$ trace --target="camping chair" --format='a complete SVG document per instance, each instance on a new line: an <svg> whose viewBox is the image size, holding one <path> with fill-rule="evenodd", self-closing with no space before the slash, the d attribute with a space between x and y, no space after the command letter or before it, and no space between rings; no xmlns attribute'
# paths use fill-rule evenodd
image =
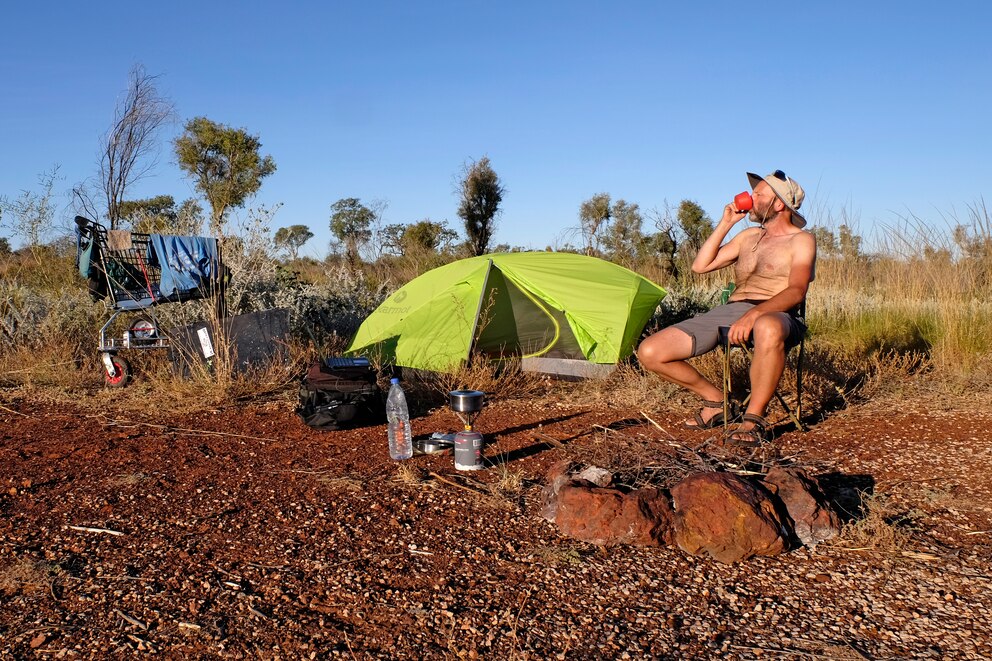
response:
<svg viewBox="0 0 992 661"><path fill-rule="evenodd" d="M749 340L743 345L729 345L729 326L720 326L719 331L719 343L722 353L724 430L728 429L730 417L730 397L732 390L730 357L732 348L742 349L748 361L752 360L753 343ZM796 403L794 408L790 407L777 388L773 394L799 431L807 431L802 422L802 379L806 332L796 345L787 344L785 348L787 358L792 349L798 347L798 355L796 363ZM800 305L798 311L798 317L805 327L806 313L806 304L805 299ZM723 290L721 300L725 304L733 290L733 284ZM751 395L750 391L743 401L741 406L746 407Z"/></svg>

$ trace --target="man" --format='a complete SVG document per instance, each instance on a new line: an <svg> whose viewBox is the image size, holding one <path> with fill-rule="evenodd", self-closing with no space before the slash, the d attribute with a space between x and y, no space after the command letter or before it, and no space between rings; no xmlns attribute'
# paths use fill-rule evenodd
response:
<svg viewBox="0 0 992 661"><path fill-rule="evenodd" d="M801 230L807 223L798 210L804 199L803 188L779 169L765 177L747 173L753 191L750 218L759 226L746 228L724 244L724 240L732 227L748 214L733 203L727 205L714 231L702 245L692 264L692 271L705 274L734 264L735 288L727 304L658 332L645 340L638 349L638 357L643 367L699 395L703 406L694 419L683 424L686 428L707 429L723 425L723 393L686 361L713 349L719 344L719 326L729 326L729 343L743 345L749 338L754 344L754 353L750 371L751 397L741 423L729 437L731 443L752 447L767 441L767 423L763 417L784 370L786 347L798 344L806 330L796 315L814 275L816 248L813 234Z"/></svg>

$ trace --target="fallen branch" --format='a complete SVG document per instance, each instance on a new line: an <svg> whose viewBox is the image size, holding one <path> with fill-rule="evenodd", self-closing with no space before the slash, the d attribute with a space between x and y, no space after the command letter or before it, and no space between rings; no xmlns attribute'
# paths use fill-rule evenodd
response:
<svg viewBox="0 0 992 661"><path fill-rule="evenodd" d="M85 532L108 534L116 536L124 536L125 533L118 531L109 529L70 525L68 528L73 530Z"/></svg>
<svg viewBox="0 0 992 661"><path fill-rule="evenodd" d="M148 625L126 614L118 609L114 609L114 612L117 614L127 622L144 630L148 630Z"/></svg>
<svg viewBox="0 0 992 661"><path fill-rule="evenodd" d="M14 410L2 405L0 405L0 409L7 411L16 415L19 415L23 417L31 417L26 414L24 414Z"/></svg>
<svg viewBox="0 0 992 661"><path fill-rule="evenodd" d="M126 426L143 426L171 432L181 432L199 435L209 435L267 441L276 441L271 438L221 432L183 428L142 422L109 419L104 416L97 416L105 419L107 425Z"/></svg>
<svg viewBox="0 0 992 661"><path fill-rule="evenodd" d="M543 433L535 431L533 434L538 437L542 440L550 444L554 447L558 449L566 449L566 446L559 440L553 437Z"/></svg>
<svg viewBox="0 0 992 661"><path fill-rule="evenodd" d="M357 658L352 647L346 631L342 630L343 635L350 654L352 658L357 660Z"/></svg>
<svg viewBox="0 0 992 661"><path fill-rule="evenodd" d="M279 473L292 473L299 474L316 475L320 475L325 474L331 472L331 469L317 471L313 470L293 469L280 469L278 470L272 470L267 472L276 474Z"/></svg>
<svg viewBox="0 0 992 661"><path fill-rule="evenodd" d="M647 420L658 429L668 435L672 440L676 440L676 437L673 435L654 420L643 411L640 411L641 416Z"/></svg>
<svg viewBox="0 0 992 661"><path fill-rule="evenodd" d="M463 485L448 479L432 471L431 470L428 474L432 477L444 483L477 495L492 495L487 492Z"/></svg>
<svg viewBox="0 0 992 661"><path fill-rule="evenodd" d="M371 560L374 558L360 557L351 560L345 561L327 566L325 569L333 569L353 564L358 562ZM382 556L377 556L374 560L383 560L404 555L406 554L403 552Z"/></svg>
<svg viewBox="0 0 992 661"><path fill-rule="evenodd" d="M730 649L737 649L761 652L771 652L784 655L803 656L808 656L815 659L823 659L843 661L847 657L830 656L809 651L804 650L781 648L743 645L731 645Z"/></svg>

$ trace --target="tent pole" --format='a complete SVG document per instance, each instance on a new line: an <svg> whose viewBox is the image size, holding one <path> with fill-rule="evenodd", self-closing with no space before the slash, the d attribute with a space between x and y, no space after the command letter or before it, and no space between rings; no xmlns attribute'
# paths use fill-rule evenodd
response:
<svg viewBox="0 0 992 661"><path fill-rule="evenodd" d="M471 331L471 338L466 357L466 364L471 366L471 356L476 340L476 333L486 295L489 275L494 265L491 257L488 261L489 265L487 269L481 290L476 312Z"/></svg>

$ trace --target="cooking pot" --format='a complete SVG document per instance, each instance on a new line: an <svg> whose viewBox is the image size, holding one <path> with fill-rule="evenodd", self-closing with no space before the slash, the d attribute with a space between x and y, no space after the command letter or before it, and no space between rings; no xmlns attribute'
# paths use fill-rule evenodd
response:
<svg viewBox="0 0 992 661"><path fill-rule="evenodd" d="M415 453L420 454L432 454L442 452L446 450L451 450L453 446L453 435L442 435L436 433L428 438L414 439L413 445Z"/></svg>
<svg viewBox="0 0 992 661"><path fill-rule="evenodd" d="M483 407L484 397L485 393L481 391L469 390L456 390L449 393L449 406L454 412L461 413L475 413L480 411Z"/></svg>

